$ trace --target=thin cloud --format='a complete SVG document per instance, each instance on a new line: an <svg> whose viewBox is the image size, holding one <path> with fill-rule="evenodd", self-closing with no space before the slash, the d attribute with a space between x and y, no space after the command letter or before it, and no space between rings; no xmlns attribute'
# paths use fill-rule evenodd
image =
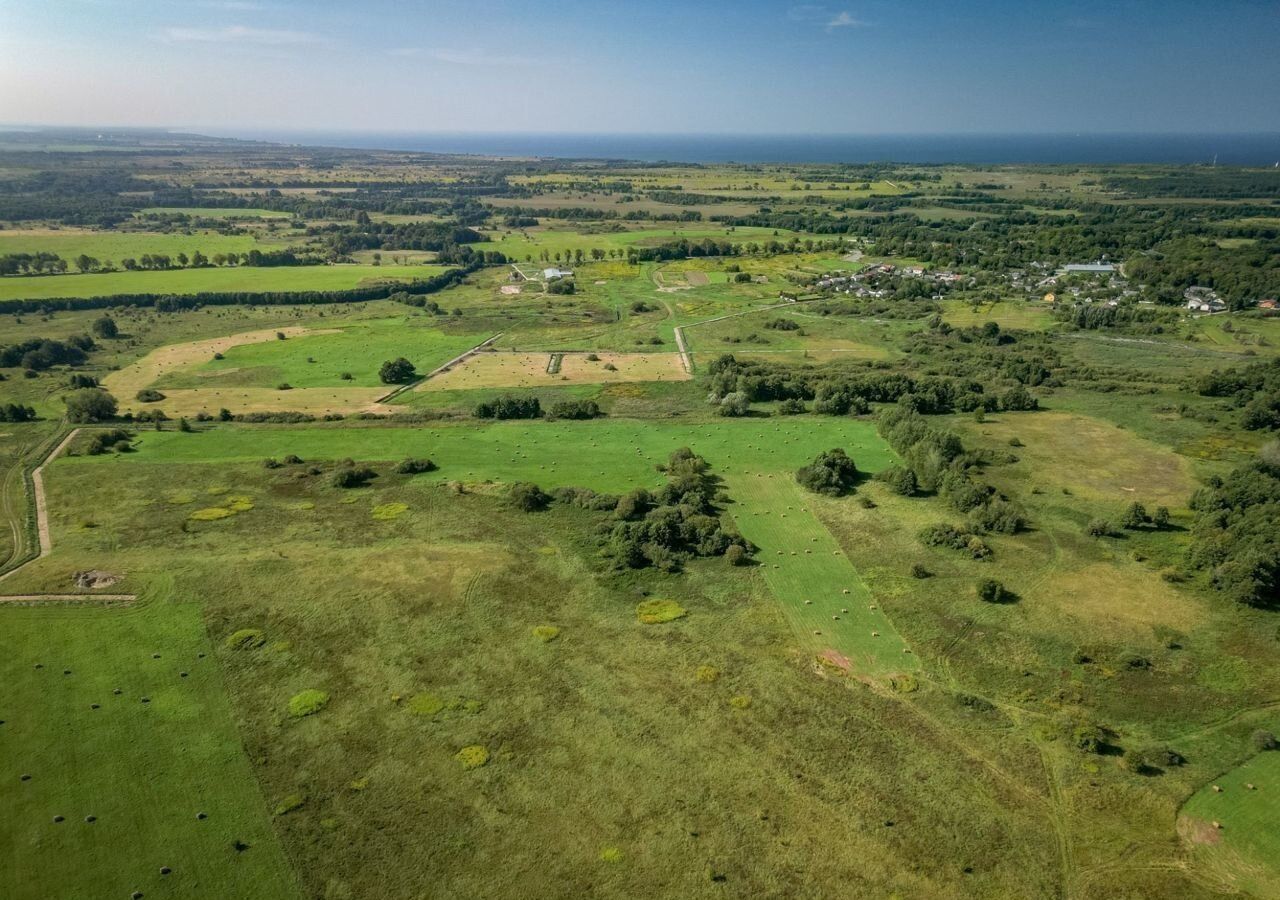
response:
<svg viewBox="0 0 1280 900"><path fill-rule="evenodd" d="M826 8L820 5L810 4L801 4L790 8L787 13L788 18L794 21L809 22L822 19L827 13Z"/></svg>
<svg viewBox="0 0 1280 900"><path fill-rule="evenodd" d="M231 11L265 11L268 7L261 3L250 0L202 0L200 6L207 8Z"/></svg>
<svg viewBox="0 0 1280 900"><path fill-rule="evenodd" d="M846 11L841 11L834 16L827 22L826 29L829 32L842 28L851 27L863 27L868 24L864 21L856 18Z"/></svg>
<svg viewBox="0 0 1280 900"><path fill-rule="evenodd" d="M266 29L235 25L217 28L169 27L162 30L160 39L171 42L214 43L246 43L277 46L324 43L327 39L315 33L280 29Z"/></svg>
<svg viewBox="0 0 1280 900"><path fill-rule="evenodd" d="M510 55L494 54L479 50L439 49L418 51L434 60L454 65L471 66L525 66L538 64L539 60L528 57ZM398 55L416 55L401 51ZM402 48L406 50L417 48Z"/></svg>

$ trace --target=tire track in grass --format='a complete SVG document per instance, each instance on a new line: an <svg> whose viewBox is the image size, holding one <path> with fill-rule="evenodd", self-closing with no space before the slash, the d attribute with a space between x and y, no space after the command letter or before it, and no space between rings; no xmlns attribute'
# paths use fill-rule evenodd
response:
<svg viewBox="0 0 1280 900"><path fill-rule="evenodd" d="M767 584L779 603L800 644L816 656L832 651L849 659L854 674L878 677L919 670L919 664L834 538L810 509L811 500L787 474L777 472L727 476L726 483L734 502L729 511L743 535L759 548L757 557Z"/></svg>

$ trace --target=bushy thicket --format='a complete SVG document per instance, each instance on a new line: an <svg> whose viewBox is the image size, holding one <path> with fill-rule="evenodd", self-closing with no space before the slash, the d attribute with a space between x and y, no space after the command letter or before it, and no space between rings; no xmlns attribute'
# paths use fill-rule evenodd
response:
<svg viewBox="0 0 1280 900"><path fill-rule="evenodd" d="M100 455L110 452L126 452L132 449L132 434L122 429L111 429L95 432L86 449L87 455Z"/></svg>
<svg viewBox="0 0 1280 900"><path fill-rule="evenodd" d="M1196 383L1196 389L1201 395L1231 399L1242 411L1242 426L1250 430L1280 430L1280 359L1273 359L1240 368L1216 370L1200 378Z"/></svg>
<svg viewBox="0 0 1280 900"><path fill-rule="evenodd" d="M795 472L796 481L808 490L830 496L839 496L852 492L856 485L859 475L855 462L841 447L819 453L813 461Z"/></svg>
<svg viewBox="0 0 1280 900"><path fill-rule="evenodd" d="M637 489L621 497L615 508L616 521L608 533L607 546L609 553L622 565L632 568L651 566L666 570L676 570L687 558L723 556L732 546L741 546L735 557L750 550L745 541L721 521L717 506L720 482L710 471L706 461L686 447L672 453L664 470L669 480L659 491Z"/></svg>
<svg viewBox="0 0 1280 900"><path fill-rule="evenodd" d="M903 460L903 465L887 471L882 477L896 492L908 495L919 490L936 492L950 507L967 516L966 523L969 532L1014 534L1026 527L1025 515L1019 506L997 492L995 488L972 477L981 459L977 454L966 453L959 436L952 432L936 428L909 406L900 405L885 410L879 418L878 428L881 435Z"/></svg>
<svg viewBox="0 0 1280 900"><path fill-rule="evenodd" d="M510 395L504 395L496 399L481 402L474 407L473 414L476 418L493 419L533 419L542 417L542 411L539 399L533 396L523 397L518 397Z"/></svg>
<svg viewBox="0 0 1280 900"><path fill-rule="evenodd" d="M740 361L727 353L713 361L708 368L711 397L715 400L740 393L752 402L785 401L813 401L812 412L830 415L862 414L869 411L871 403L907 403L921 413L936 414L983 409L987 411L1035 409L1038 403L1020 383L999 394L986 392L982 381L975 378L946 376L916 376L898 372L861 368L798 366L768 362ZM1014 372L1001 372L999 378L1017 378Z"/></svg>
<svg viewBox="0 0 1280 900"><path fill-rule="evenodd" d="M549 417L557 419L583 420L597 418L603 414L598 404L592 400L563 400L553 404L549 411Z"/></svg>
<svg viewBox="0 0 1280 900"><path fill-rule="evenodd" d="M95 348L94 341L87 335L75 336L62 340L35 338L0 348L0 367L21 367L32 370L44 370L56 365L77 365L84 362L88 352Z"/></svg>
<svg viewBox="0 0 1280 900"><path fill-rule="evenodd" d="M1192 567L1208 571L1214 588L1235 601L1252 606L1273 607L1280 601L1280 502L1280 445L1273 443L1262 449L1257 459L1222 478L1215 477L1192 497L1191 506L1196 513L1192 530L1195 538L1188 551L1188 561Z"/></svg>
<svg viewBox="0 0 1280 900"><path fill-rule="evenodd" d="M36 417L36 412L34 408L28 405L13 403L6 403L0 406L0 422L11 423L34 421Z"/></svg>

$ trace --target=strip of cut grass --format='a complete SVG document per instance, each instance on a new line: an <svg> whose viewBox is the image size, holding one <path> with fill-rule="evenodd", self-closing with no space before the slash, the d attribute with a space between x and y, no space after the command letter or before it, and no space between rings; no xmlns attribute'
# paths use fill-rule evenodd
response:
<svg viewBox="0 0 1280 900"><path fill-rule="evenodd" d="M732 514L742 534L760 548L758 557L766 583L779 602L800 644L835 665L849 665L854 673L879 676L917 670L919 665L836 541L811 511L811 506L822 499L803 491L789 474L757 473L757 477L738 475L729 480L729 490L735 501ZM847 498L836 502L854 502Z"/></svg>
<svg viewBox="0 0 1280 900"><path fill-rule="evenodd" d="M202 898L214 893L227 898L293 897L297 891L240 744L220 676L196 606L155 601L140 608L0 608L5 650L0 656L0 720L0 843L12 850L0 870L0 895L13 900L41 900L52 897L128 897L136 890L147 896ZM238 853L236 840L248 846Z"/></svg>

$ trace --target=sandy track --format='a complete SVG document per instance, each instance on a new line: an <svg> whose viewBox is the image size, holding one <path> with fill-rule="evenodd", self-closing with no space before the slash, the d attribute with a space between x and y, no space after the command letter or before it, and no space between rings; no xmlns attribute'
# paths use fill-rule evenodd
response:
<svg viewBox="0 0 1280 900"><path fill-rule="evenodd" d="M25 568L32 563L49 555L52 550L52 542L48 516L48 507L44 487L43 475L45 467L60 455L82 429L76 428L67 434L46 456L39 466L32 471L32 478L37 518L37 535L39 548L37 555L0 575L0 582ZM64 594L28 594L0 595L0 603L21 604L25 603L90 601L99 602L130 603L137 599L135 594L118 594L68 593Z"/></svg>

